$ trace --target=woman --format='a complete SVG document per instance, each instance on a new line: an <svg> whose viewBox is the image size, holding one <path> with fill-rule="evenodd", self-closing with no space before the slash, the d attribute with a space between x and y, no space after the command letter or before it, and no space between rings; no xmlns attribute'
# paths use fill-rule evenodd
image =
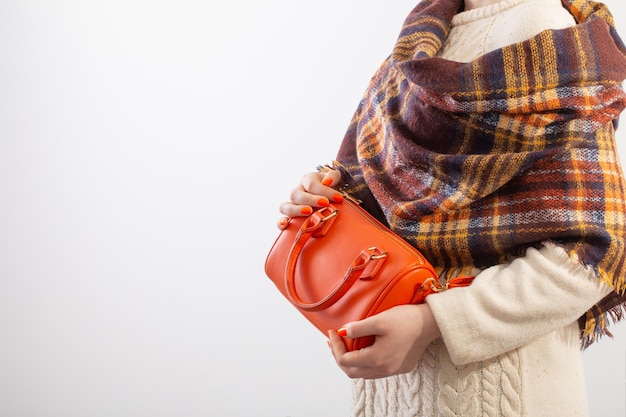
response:
<svg viewBox="0 0 626 417"><path fill-rule="evenodd" d="M586 0L426 0L419 3L406 20L392 54L374 75L349 127L331 168L306 175L279 211L289 217L308 215L315 208L340 200L338 188L362 200L364 207L419 249L436 268L442 280L469 274L477 276L472 285L429 296L424 304L397 307L329 333L330 345L337 364L354 380L354 416L567 416L588 414L580 350L607 332L609 318L618 319L625 313L625 184L613 140L618 117L626 102L621 83L626 77L626 49L615 31L611 15L604 5ZM368 335L377 336L372 347L347 353L341 337L353 338Z"/></svg>

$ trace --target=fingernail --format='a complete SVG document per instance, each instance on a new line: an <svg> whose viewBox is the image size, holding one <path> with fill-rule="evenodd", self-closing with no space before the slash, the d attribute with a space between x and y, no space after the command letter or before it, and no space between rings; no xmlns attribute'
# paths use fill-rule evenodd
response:
<svg viewBox="0 0 626 417"><path fill-rule="evenodd" d="M301 213L305 215L309 215L312 214L313 211L311 207L304 207L301 209Z"/></svg>
<svg viewBox="0 0 626 417"><path fill-rule="evenodd" d="M341 328L337 330L337 334L342 337L346 337L347 335L347 329L345 327L341 327Z"/></svg>
<svg viewBox="0 0 626 417"><path fill-rule="evenodd" d="M322 184L326 186L330 186L333 182L332 178L325 178L322 182Z"/></svg>
<svg viewBox="0 0 626 417"><path fill-rule="evenodd" d="M289 221L289 219L287 218L281 218L279 221L279 225L282 227L286 227Z"/></svg>
<svg viewBox="0 0 626 417"><path fill-rule="evenodd" d="M323 197L317 201L317 202L319 206L323 207L327 207L329 204L329 200L327 198Z"/></svg>
<svg viewBox="0 0 626 417"><path fill-rule="evenodd" d="M343 201L344 199L343 195L339 193L337 193L332 196L333 201L338 202L338 203Z"/></svg>

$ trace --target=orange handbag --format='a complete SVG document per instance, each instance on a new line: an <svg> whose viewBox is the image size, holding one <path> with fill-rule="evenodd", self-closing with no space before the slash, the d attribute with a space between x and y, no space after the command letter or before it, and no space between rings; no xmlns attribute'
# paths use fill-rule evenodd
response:
<svg viewBox="0 0 626 417"><path fill-rule="evenodd" d="M319 209L309 216L290 219L287 226L280 234L268 254L265 265L265 272L284 296L315 326L326 335L329 329L338 329L349 322L363 319L398 305L422 303L429 294L454 286L469 285L473 278L457 278L444 286L440 285L436 274L430 263L410 244L387 228L348 197L343 202ZM347 350L357 350L373 344L374 336L355 339L344 338Z"/></svg>

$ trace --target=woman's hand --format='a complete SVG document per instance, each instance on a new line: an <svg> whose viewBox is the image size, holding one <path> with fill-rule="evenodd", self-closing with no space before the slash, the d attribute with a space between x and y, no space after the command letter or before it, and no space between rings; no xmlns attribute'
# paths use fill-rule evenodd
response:
<svg viewBox="0 0 626 417"><path fill-rule="evenodd" d="M428 305L424 303L417 305L404 305L395 307L363 320L346 324L339 332L350 338L374 335L376 339L373 345L357 351L347 352L344 343L336 330L329 332L331 350L339 367L351 378L380 378L412 371L430 343L442 335Z"/></svg>
<svg viewBox="0 0 626 417"><path fill-rule="evenodd" d="M337 170L330 170L325 173L314 172L304 175L299 185L291 191L290 201L282 204L279 209L280 213L286 216L278 220L278 227L281 229L285 228L290 217L307 216L311 214L315 208L328 206L332 202L341 202L343 197L335 188L339 183L341 179L341 173Z"/></svg>

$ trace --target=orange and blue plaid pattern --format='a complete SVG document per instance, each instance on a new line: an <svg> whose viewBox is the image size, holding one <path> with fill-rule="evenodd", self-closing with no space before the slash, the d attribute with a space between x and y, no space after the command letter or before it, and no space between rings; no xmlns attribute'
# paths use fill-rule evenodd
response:
<svg viewBox="0 0 626 417"><path fill-rule="evenodd" d="M606 333L607 317L617 320L624 316L626 281L626 184L617 154L614 133L620 113L626 105L626 96L621 84L626 77L626 49L616 32L611 14L604 5L586 0L563 0L563 4L574 16L579 24L569 29L542 32L529 40L493 51L470 63L457 63L436 57L448 33L451 18L462 9L463 0L427 0L420 3L406 19L394 50L372 79L345 136L337 158L346 175L349 190L362 199L375 201L391 228L417 247L433 264L446 271L489 267L523 254L524 250L550 240L567 249L571 256L596 270L599 277L617 290L588 312L584 322L585 345L602 333Z"/></svg>

